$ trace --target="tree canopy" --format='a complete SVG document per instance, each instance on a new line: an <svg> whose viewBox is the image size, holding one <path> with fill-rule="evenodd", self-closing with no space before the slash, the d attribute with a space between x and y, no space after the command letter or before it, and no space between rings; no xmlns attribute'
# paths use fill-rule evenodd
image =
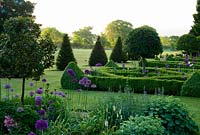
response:
<svg viewBox="0 0 200 135"><path fill-rule="evenodd" d="M190 34L197 36L200 36L200 0L197 0L196 11L198 12L195 14L193 14L194 22L194 26L193 24L192 28L189 33Z"/></svg>
<svg viewBox="0 0 200 135"><path fill-rule="evenodd" d="M42 29L41 34L43 37L47 35L49 35L53 42L57 47L61 47L62 42L64 34L57 30L56 28L52 27L49 27Z"/></svg>
<svg viewBox="0 0 200 135"><path fill-rule="evenodd" d="M54 56L56 49L56 47L52 40L50 36L51 35L47 33L47 34L44 35L40 37L39 43L40 47L42 50L43 55L42 62L45 69L52 67L53 67L54 63L55 59L54 61Z"/></svg>
<svg viewBox="0 0 200 135"><path fill-rule="evenodd" d="M0 32L1 34L3 31L3 25L6 20L12 17L22 16L24 17L28 17L32 16L33 11L34 7L34 4L29 1L21 0L1 0L0 3Z"/></svg>
<svg viewBox="0 0 200 135"><path fill-rule="evenodd" d="M127 36L129 32L133 30L133 25L131 23L121 20L117 20L113 21L106 26L105 31L104 33L107 39L111 44L111 46L115 46L114 45L118 37L121 37L122 42L124 41Z"/></svg>
<svg viewBox="0 0 200 135"><path fill-rule="evenodd" d="M125 42L125 44L127 48L128 53L133 53L137 55L141 56L143 63L143 73L145 73L145 69L144 60L146 58L152 58L156 55L157 55L163 51L162 45L159 37L158 34L154 28L147 26L144 26L137 28L131 31L128 36Z"/></svg>
<svg viewBox="0 0 200 135"><path fill-rule="evenodd" d="M185 52L192 53L198 52L200 48L200 44L197 39L195 35L189 34L186 34L182 35L179 39L177 43L177 50L184 50Z"/></svg>
<svg viewBox="0 0 200 135"><path fill-rule="evenodd" d="M91 30L94 29L90 26L88 26L83 28L82 28L77 31L75 31L71 34L73 34L72 38L72 42L74 47L83 48L91 48L95 41L96 37L96 35L94 34L92 34Z"/></svg>

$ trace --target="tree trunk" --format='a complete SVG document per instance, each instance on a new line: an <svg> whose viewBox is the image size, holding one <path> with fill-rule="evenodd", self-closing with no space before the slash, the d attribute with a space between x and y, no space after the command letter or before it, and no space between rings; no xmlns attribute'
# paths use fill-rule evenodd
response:
<svg viewBox="0 0 200 135"><path fill-rule="evenodd" d="M22 84L22 90L21 101L23 105L24 103L24 99L25 87L25 77L23 77Z"/></svg>
<svg viewBox="0 0 200 135"><path fill-rule="evenodd" d="M146 70L145 65L146 67L145 62L145 58L142 57L142 71L144 75L146 74Z"/></svg>
<svg viewBox="0 0 200 135"><path fill-rule="evenodd" d="M0 102L1 100L1 77L0 79Z"/></svg>

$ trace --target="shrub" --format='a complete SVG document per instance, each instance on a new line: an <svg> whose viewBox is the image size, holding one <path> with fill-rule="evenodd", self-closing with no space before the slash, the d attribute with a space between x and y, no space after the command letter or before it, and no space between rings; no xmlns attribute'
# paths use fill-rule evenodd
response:
<svg viewBox="0 0 200 135"><path fill-rule="evenodd" d="M107 62L107 57L104 49L102 45L101 46L100 37L98 37L94 47L91 53L89 60L89 64L90 66L94 66L98 63L102 64L100 65L105 65Z"/></svg>
<svg viewBox="0 0 200 135"><path fill-rule="evenodd" d="M30 132L31 131L35 131L35 127L34 125L36 120L39 119L39 115L37 114L35 110L33 110L31 106L28 105L22 106L17 102L14 100L12 101L0 101L0 134L7 134L8 132L8 131L4 125L4 120L5 116L9 116L17 123L17 127L12 129L12 132L16 134L26 134ZM22 111L20 111L19 112L18 107L21 107L22 109Z"/></svg>
<svg viewBox="0 0 200 135"><path fill-rule="evenodd" d="M164 132L164 128L161 124L161 120L159 118L155 118L151 116L139 116L133 117L131 116L128 121L124 121L121 125L119 130L115 133L117 134L122 135L133 135L131 134L138 135L162 135Z"/></svg>
<svg viewBox="0 0 200 135"><path fill-rule="evenodd" d="M84 74L81 70L77 65L75 62L70 62L65 69L61 78L61 87L65 89L74 89L78 88L78 82L75 82L76 81L72 82L74 78L75 79L77 80L78 81ZM75 74L75 76L71 76L68 74L68 70L71 69L72 69Z"/></svg>
<svg viewBox="0 0 200 135"><path fill-rule="evenodd" d="M200 78L200 72L196 72L186 81L185 81L182 87L181 94L183 96L189 96L196 97L200 97L200 80L199 82Z"/></svg>
<svg viewBox="0 0 200 135"><path fill-rule="evenodd" d="M164 97L153 97L151 101L147 106L146 110L145 111L146 115L151 115L159 117L162 121L162 124L165 128L166 133L169 134L192 134L197 133L199 129L198 128L197 124L192 120L183 104L179 100L172 97L162 98Z"/></svg>
<svg viewBox="0 0 200 135"><path fill-rule="evenodd" d="M114 61L110 60L110 61L106 63L105 67L118 68L119 66L117 64L116 65Z"/></svg>

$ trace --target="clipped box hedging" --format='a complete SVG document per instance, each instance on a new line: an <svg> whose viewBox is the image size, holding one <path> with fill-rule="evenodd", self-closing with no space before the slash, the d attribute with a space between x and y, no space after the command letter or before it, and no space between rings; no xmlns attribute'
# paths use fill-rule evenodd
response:
<svg viewBox="0 0 200 135"><path fill-rule="evenodd" d="M180 95L181 88L184 81L174 80L165 80L142 77L138 78L140 77L135 78L131 77L133 78L128 78L128 82L129 86L133 91L134 88L134 92L137 93L143 93L144 91L144 86L147 93L153 94L157 88L164 88L164 94L167 95ZM111 90L114 91L118 91L122 90L123 91L126 85L127 78L125 77L106 77L90 76L91 81L97 85L98 90L105 91Z"/></svg>
<svg viewBox="0 0 200 135"><path fill-rule="evenodd" d="M65 89L77 89L79 86L77 82L74 82L74 84L72 80L74 79L78 80L77 81L81 79L84 74L80 68L79 68L75 62L70 62L66 67L61 78L61 87ZM72 69L73 70L75 74L74 78L67 73L68 68L69 69Z"/></svg>
<svg viewBox="0 0 200 135"><path fill-rule="evenodd" d="M181 94L183 96L189 96L196 97L200 97L200 72L196 72L186 81L185 81L182 87Z"/></svg>

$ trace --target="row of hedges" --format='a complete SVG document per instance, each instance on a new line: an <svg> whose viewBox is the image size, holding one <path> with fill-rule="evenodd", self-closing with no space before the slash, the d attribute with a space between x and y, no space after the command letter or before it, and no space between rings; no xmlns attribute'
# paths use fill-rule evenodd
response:
<svg viewBox="0 0 200 135"><path fill-rule="evenodd" d="M148 72L145 76L144 75L143 73L142 75L142 72L140 68L127 70L117 70L109 68L103 68L96 70L92 75L96 76L113 77L121 76L123 77L153 77L154 79L158 78L156 79L165 79L172 80L170 79L179 80L185 80L185 79L181 72L180 72L173 70L158 69L152 68L147 68ZM158 72L160 73L158 76Z"/></svg>
<svg viewBox="0 0 200 135"><path fill-rule="evenodd" d="M128 81L129 87L133 90L134 88L134 92L139 93L143 93L144 91L144 87L145 87L146 92L151 94L155 93L155 89L162 88L164 88L164 94L167 95L180 95L181 88L184 81L174 80L165 80L149 78L141 78L137 77L139 78L129 78ZM127 78L125 77L103 77L93 76L89 76L89 79L91 79L91 81L97 85L98 90L105 91L106 91L109 89L113 91L118 91L122 90L123 91L126 85Z"/></svg>
<svg viewBox="0 0 200 135"><path fill-rule="evenodd" d="M184 68L188 68L184 62L185 61L180 62L182 61L148 61L146 65L146 66L151 67L166 67L166 65L171 68L176 68L177 67ZM200 68L200 65L196 63L197 64L194 64L191 68L195 67L193 68L198 69Z"/></svg>

